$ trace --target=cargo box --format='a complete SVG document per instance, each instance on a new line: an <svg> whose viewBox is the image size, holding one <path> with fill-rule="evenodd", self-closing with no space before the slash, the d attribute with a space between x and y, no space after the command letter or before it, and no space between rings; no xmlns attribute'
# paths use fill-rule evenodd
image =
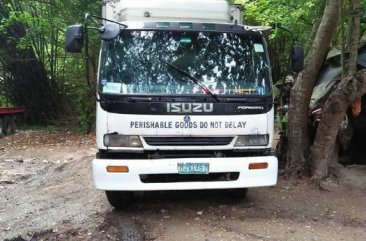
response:
<svg viewBox="0 0 366 241"><path fill-rule="evenodd" d="M193 22L218 23L230 23L232 19L230 15L229 6L227 2L223 0L122 0L118 1L105 1L103 8L103 17L119 22L132 21L167 21L172 22L176 21Z"/></svg>

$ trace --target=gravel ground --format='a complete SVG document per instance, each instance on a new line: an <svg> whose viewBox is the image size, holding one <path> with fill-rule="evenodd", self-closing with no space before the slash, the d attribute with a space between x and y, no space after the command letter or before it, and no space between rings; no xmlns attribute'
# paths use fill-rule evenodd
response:
<svg viewBox="0 0 366 241"><path fill-rule="evenodd" d="M74 240L78 241L93 240L184 240L197 241L237 240L366 240L366 188L363 184L351 185L349 180L329 180L326 190L319 190L307 180L296 180L286 181L280 176L277 187L250 189L246 200L239 200L228 197L224 191L194 191L138 193L133 203L123 211L116 211L108 204L104 192L93 188L91 174L91 163L96 151L93 136L69 132L25 131L11 136L1 137L0 142L0 240L24 241L49 240Z"/></svg>

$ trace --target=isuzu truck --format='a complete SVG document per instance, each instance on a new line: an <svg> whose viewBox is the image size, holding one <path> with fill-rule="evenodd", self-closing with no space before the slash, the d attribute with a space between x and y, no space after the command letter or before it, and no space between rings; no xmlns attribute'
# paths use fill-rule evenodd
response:
<svg viewBox="0 0 366 241"><path fill-rule="evenodd" d="M274 186L277 181L277 159L272 151L274 121L271 70L266 43L261 33L261 28L244 26L234 19L226 0L103 0L102 17L90 16L86 18L102 21L103 25L96 28L86 24L69 26L66 36L66 49L70 52L80 52L90 29L98 30L102 39L96 96L96 135L98 152L92 164L93 179L96 189L105 190L109 201L115 208L124 207L135 191L226 189L233 194L245 196L247 188L253 187Z"/></svg>

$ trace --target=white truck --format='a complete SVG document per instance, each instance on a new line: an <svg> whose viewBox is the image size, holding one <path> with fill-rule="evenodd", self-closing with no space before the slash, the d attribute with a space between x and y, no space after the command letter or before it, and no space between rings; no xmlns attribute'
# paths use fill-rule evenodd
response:
<svg viewBox="0 0 366 241"><path fill-rule="evenodd" d="M253 187L274 186L277 181L277 159L272 152L274 117L271 71L266 44L259 28L243 26L229 14L232 10L225 0L103 0L103 17L90 16L102 20L104 25L99 30L102 40L98 74L96 134L98 152L92 166L95 188L104 190L111 205L117 208L124 207L135 191L213 189L227 189L233 194L245 196L247 188ZM83 47L83 39L87 39L88 25L70 25L66 35L66 51L79 53Z"/></svg>

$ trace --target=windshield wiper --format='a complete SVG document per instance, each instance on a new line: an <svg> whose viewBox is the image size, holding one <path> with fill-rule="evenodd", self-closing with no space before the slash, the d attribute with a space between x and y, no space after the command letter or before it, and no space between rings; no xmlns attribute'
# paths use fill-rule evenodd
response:
<svg viewBox="0 0 366 241"><path fill-rule="evenodd" d="M217 101L219 102L221 101L220 98L209 89L197 78L193 76L184 70L173 64L165 61L164 60L162 61L170 67L174 69L179 72L193 81L209 94Z"/></svg>

